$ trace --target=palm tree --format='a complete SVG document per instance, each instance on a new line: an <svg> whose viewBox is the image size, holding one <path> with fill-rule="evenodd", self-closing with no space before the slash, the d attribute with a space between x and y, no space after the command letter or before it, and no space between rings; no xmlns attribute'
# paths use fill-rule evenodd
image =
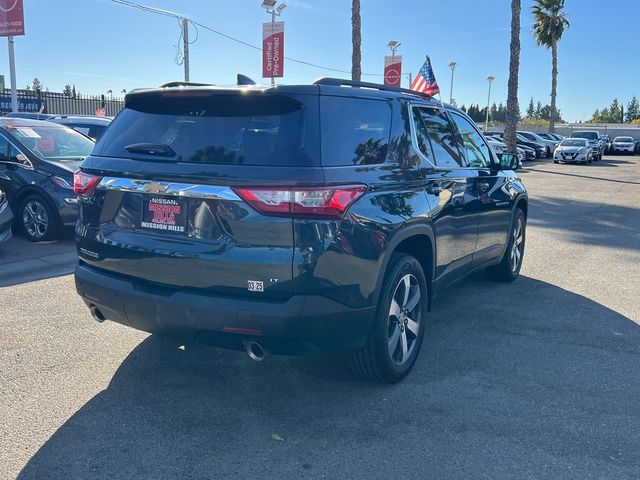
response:
<svg viewBox="0 0 640 480"><path fill-rule="evenodd" d="M360 0L352 0L352 80L361 81L361 25L360 4Z"/></svg>
<svg viewBox="0 0 640 480"><path fill-rule="evenodd" d="M508 147L508 152L516 154L517 150L516 141L516 135L517 125L520 115L518 100L519 64L520 58L520 30L521 0L512 0L511 5L512 14L511 25L510 60L509 69L508 92L504 139Z"/></svg>
<svg viewBox="0 0 640 480"><path fill-rule="evenodd" d="M532 30L538 46L544 46L551 49L552 53L552 77L551 100L551 110L549 130L552 134L555 129L555 122L557 118L556 98L557 96L557 45L563 34L570 24L564 11L564 0L535 0L532 10L534 21Z"/></svg>

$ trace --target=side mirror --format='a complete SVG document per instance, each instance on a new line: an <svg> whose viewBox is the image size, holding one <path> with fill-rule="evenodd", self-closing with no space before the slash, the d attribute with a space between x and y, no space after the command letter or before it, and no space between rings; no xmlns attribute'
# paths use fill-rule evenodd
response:
<svg viewBox="0 0 640 480"><path fill-rule="evenodd" d="M518 168L519 164L519 159L517 155L508 153L503 153L500 159L500 170L514 170Z"/></svg>

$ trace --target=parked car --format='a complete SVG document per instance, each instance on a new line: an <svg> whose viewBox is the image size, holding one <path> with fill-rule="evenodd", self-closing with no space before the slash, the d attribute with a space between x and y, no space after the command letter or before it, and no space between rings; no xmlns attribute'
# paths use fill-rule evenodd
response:
<svg viewBox="0 0 640 480"><path fill-rule="evenodd" d="M497 138L486 135L485 137L487 141L492 148L494 152L501 159L502 154L509 152L506 144ZM524 152L521 148L517 147L517 153L519 164L520 166L524 160L525 160L526 156Z"/></svg>
<svg viewBox="0 0 640 480"><path fill-rule="evenodd" d="M101 138L104 133L111 122L113 118L93 116L57 116L49 120L49 121L70 127L96 141Z"/></svg>
<svg viewBox="0 0 640 480"><path fill-rule="evenodd" d="M80 163L93 149L94 143L90 139L70 128L44 121L0 117L0 189L4 190L15 215L17 231L32 241L50 240L59 237L62 225L75 225L78 213L77 197L73 190L73 172L79 167Z"/></svg>
<svg viewBox="0 0 640 480"><path fill-rule="evenodd" d="M591 148L587 139L577 138L567 138L561 142L554 152L554 163L564 162L581 163L587 164L591 163L593 155L593 149Z"/></svg>
<svg viewBox="0 0 640 480"><path fill-rule="evenodd" d="M604 142L600 138L598 131L575 131L571 133L570 138L583 138L588 140L589 144L593 151L593 161L602 160L604 153L605 149Z"/></svg>
<svg viewBox="0 0 640 480"><path fill-rule="evenodd" d="M525 152L527 160L533 160L537 158L543 158L546 154L546 148L541 145L536 143L530 142L523 137L516 135L517 147L522 148ZM489 131L491 132L485 132L485 135L488 135L498 139L504 143L503 132Z"/></svg>
<svg viewBox="0 0 640 480"><path fill-rule="evenodd" d="M633 155L635 150L636 144L635 140L631 137L620 136L614 138L612 145L612 153L616 154L617 153L629 153Z"/></svg>
<svg viewBox="0 0 640 480"><path fill-rule="evenodd" d="M612 142L609 136L609 135L604 134L606 135L600 135L600 139L604 144L604 153L607 154L611 153L612 149Z"/></svg>
<svg viewBox="0 0 640 480"><path fill-rule="evenodd" d="M518 159L512 154L497 158L472 120L460 110L410 90L338 79L321 79L308 86L183 86L133 91L126 96L125 106L75 175L75 191L80 197L81 213L76 232L79 260L75 275L77 291L98 322L107 319L153 333L245 351L254 359L262 359L264 353L293 354L349 350L355 370L365 377L392 383L408 373L419 351L432 298L457 279L487 267L492 278L508 282L517 278L523 258L528 204L526 189L514 170Z"/></svg>
<svg viewBox="0 0 640 480"><path fill-rule="evenodd" d="M557 140L550 140L543 137L533 132L527 131L518 131L517 133L528 140L545 146L546 157L551 157L555 149L559 143Z"/></svg>
<svg viewBox="0 0 640 480"><path fill-rule="evenodd" d="M539 136L546 139L551 141L555 141L557 143L561 142L564 138L563 136L554 133L550 133L545 132L541 133L538 133Z"/></svg>
<svg viewBox="0 0 640 480"><path fill-rule="evenodd" d="M19 118L26 119L43 120L47 120L54 117L54 115L40 113L34 112L10 112L3 115L2 118Z"/></svg>
<svg viewBox="0 0 640 480"><path fill-rule="evenodd" d="M0 243L4 242L11 238L12 234L11 226L14 219L8 200L5 193L0 189Z"/></svg>

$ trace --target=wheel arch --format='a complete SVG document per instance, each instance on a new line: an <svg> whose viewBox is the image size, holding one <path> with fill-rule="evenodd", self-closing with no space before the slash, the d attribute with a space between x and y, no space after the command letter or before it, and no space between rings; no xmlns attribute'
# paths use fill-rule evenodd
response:
<svg viewBox="0 0 640 480"><path fill-rule="evenodd" d="M425 274L428 286L429 300L429 308L431 308L431 301L433 294L432 284L434 279L436 251L435 235L431 227L425 224L417 225L407 226L393 236L387 245L383 259L379 271L375 295L375 303L377 304L381 291L383 280L391 255L398 252L407 254L416 258L421 265Z"/></svg>
<svg viewBox="0 0 640 480"><path fill-rule="evenodd" d="M18 219L18 208L23 200L30 195L34 194L39 196L47 203L54 213L59 224L61 221L60 215L57 207L45 190L38 186L29 184L17 191L13 198L11 206L13 210L16 219Z"/></svg>

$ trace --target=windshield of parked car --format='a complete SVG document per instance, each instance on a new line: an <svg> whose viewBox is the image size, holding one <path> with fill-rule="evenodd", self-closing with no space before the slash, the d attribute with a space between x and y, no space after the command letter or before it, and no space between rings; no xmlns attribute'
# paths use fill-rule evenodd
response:
<svg viewBox="0 0 640 480"><path fill-rule="evenodd" d="M571 138L582 138L595 141L599 140L599 136L597 132L574 132L571 134Z"/></svg>
<svg viewBox="0 0 640 480"><path fill-rule="evenodd" d="M561 142L561 146L572 147L582 147L587 145L587 140L585 139L566 139Z"/></svg>
<svg viewBox="0 0 640 480"><path fill-rule="evenodd" d="M23 126L11 125L6 127L6 130L34 154L40 158L60 160L83 158L89 155L93 149L95 144L92 140L70 128L59 125L48 125L43 125Z"/></svg>
<svg viewBox="0 0 640 480"><path fill-rule="evenodd" d="M614 142L631 143L635 142L633 141L635 140L631 137L616 137L614 140Z"/></svg>

